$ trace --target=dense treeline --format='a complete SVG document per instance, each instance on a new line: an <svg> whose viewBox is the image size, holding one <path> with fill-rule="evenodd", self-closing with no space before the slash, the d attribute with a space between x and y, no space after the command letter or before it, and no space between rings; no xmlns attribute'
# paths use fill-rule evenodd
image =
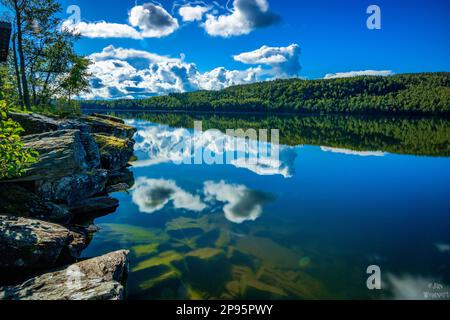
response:
<svg viewBox="0 0 450 320"><path fill-rule="evenodd" d="M341 113L384 114L388 113L403 114L419 114L450 115L450 72L434 73L403 74L387 77L364 76L350 78L311 80L294 79L270 81L246 85L235 86L219 91L200 91L188 93L177 93L140 100L82 101L82 107L93 108L132 109L160 110L236 112L256 112L260 111L281 113L285 112L312 113Z"/></svg>
<svg viewBox="0 0 450 320"><path fill-rule="evenodd" d="M367 116L333 115L309 116L301 116L215 115L175 113L116 113L115 115L126 118L137 118L174 127L194 128L194 121L202 121L202 130L217 129L224 132L228 129L279 129L281 144L293 146L300 145L311 145L324 146L362 151L382 151L392 153L428 156L450 156L450 120L445 118L421 117L389 117Z"/></svg>

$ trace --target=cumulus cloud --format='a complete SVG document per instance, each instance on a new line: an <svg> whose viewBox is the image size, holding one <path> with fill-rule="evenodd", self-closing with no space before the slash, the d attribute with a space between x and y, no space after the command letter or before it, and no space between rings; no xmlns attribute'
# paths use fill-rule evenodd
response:
<svg viewBox="0 0 450 320"><path fill-rule="evenodd" d="M394 74L391 70L365 70L363 71L354 71L346 72L334 73L330 73L325 75L324 79L328 79L343 78L361 76L390 76Z"/></svg>
<svg viewBox="0 0 450 320"><path fill-rule="evenodd" d="M260 217L263 211L263 205L272 200L271 196L262 192L249 189L245 185L229 184L224 181L216 182L208 181L204 183L204 193L207 201L216 201L224 203L223 210L226 218L231 222L240 224L246 221L254 221Z"/></svg>
<svg viewBox="0 0 450 320"><path fill-rule="evenodd" d="M267 70L263 70L260 66L241 70L231 70L221 67L203 73L199 71L194 63L185 62L183 58L172 58L141 50L118 48L109 45L100 52L94 53L89 56L92 62L89 70L95 80L95 84L90 92L81 97L87 99L110 99L127 97L138 98L175 92L183 92L195 90L218 90L233 85L251 83L264 80L267 75ZM101 82L102 86L98 86Z"/></svg>
<svg viewBox="0 0 450 320"><path fill-rule="evenodd" d="M270 26L280 21L280 17L269 10L269 5L267 0L234 0L232 9L227 13L219 15L209 14L206 15L206 20L203 24L204 29L209 35L214 36L227 37L238 36L248 34L255 29Z"/></svg>
<svg viewBox="0 0 450 320"><path fill-rule="evenodd" d="M284 76L294 76L299 74L301 67L299 62L300 48L298 44L292 44L286 47L275 47L263 46L256 50L250 52L246 52L233 56L234 60L247 64L251 64L255 65L259 64L271 66L277 77Z"/></svg>
<svg viewBox="0 0 450 320"><path fill-rule="evenodd" d="M182 209L199 212L204 210L206 206L200 199L199 195L193 195L177 186L175 182L171 180L157 179L149 179L141 176L136 182L132 190L132 201L138 206L140 211L144 213L153 213L163 209L169 202L173 203L174 208L178 209Z"/></svg>
<svg viewBox="0 0 450 320"><path fill-rule="evenodd" d="M287 47L270 47L264 46L257 50L236 55L233 59L248 64L256 65L242 70L229 70L223 67L219 67L210 71L200 72L195 64L186 62L182 54L180 58L176 58L160 55L142 50L119 48L112 46L105 47L101 52L93 53L89 57L93 63L89 70L92 75L92 91L81 97L87 99L110 99L127 97L134 98L139 98L176 92L183 92L197 90L219 90L233 85L246 84L277 78L285 78L297 76L300 70L298 45L293 44Z"/></svg>
<svg viewBox="0 0 450 320"><path fill-rule="evenodd" d="M172 17L162 6L159 6L152 3L146 3L144 4L133 7L129 13L129 21L132 26L139 28L143 37L161 37L166 36L172 33L179 28L179 25L177 19Z"/></svg>
<svg viewBox="0 0 450 320"><path fill-rule="evenodd" d="M63 28L73 33L79 34L85 37L92 38L124 38L139 39L143 39L142 34L132 27L128 25L124 24L113 23L103 22L97 22L91 23L81 22L74 24L71 20L67 20L63 22Z"/></svg>
<svg viewBox="0 0 450 320"><path fill-rule="evenodd" d="M209 11L211 7L200 5L185 5L181 7L180 7L178 11L179 14L182 18L184 22L200 21L202 20L205 13Z"/></svg>
<svg viewBox="0 0 450 320"><path fill-rule="evenodd" d="M62 27L71 32L90 38L128 38L141 40L145 38L158 38L170 35L179 28L178 20L170 15L162 6L151 3L144 3L146 4L136 6L131 9L128 15L129 24L112 23L103 21L99 22L82 22L74 23L72 19L64 21Z"/></svg>
<svg viewBox="0 0 450 320"><path fill-rule="evenodd" d="M166 61L175 62L180 61L180 59L164 56L152 53L147 51L131 49L123 48L116 48L111 45L106 47L100 52L91 54L89 58L95 61L103 61L111 59L124 60L128 60L143 59L151 63L168 62Z"/></svg>
<svg viewBox="0 0 450 320"><path fill-rule="evenodd" d="M386 153L381 151L358 151L354 150L337 148L329 147L322 146L321 149L322 151L327 152L337 153L341 154L350 155L367 157L370 156L382 157L386 155Z"/></svg>

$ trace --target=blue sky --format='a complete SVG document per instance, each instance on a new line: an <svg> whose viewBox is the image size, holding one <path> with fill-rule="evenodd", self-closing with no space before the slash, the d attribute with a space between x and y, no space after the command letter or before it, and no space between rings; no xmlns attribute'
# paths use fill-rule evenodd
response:
<svg viewBox="0 0 450 320"><path fill-rule="evenodd" d="M98 53L109 47L108 57L97 55L98 89L90 98L102 97L111 98L122 96L132 97L200 89L219 89L228 85L284 77L298 76L310 79L322 78L327 74L372 70L383 74L432 71L450 71L450 18L450 2L446 0L411 1L401 0L322 0L306 1L284 0L249 0L185 1L159 0L161 2L116 0L61 0L64 9L71 5L79 6L84 29L76 29L86 36L77 43L76 48L79 53L87 55ZM367 7L374 4L381 8L381 30L370 30L366 27ZM118 49L132 49L159 55L136 60L136 55L124 57ZM181 14L180 7L203 7L206 12L200 15ZM107 73L125 79L123 83L107 77ZM112 60L123 71L110 70ZM113 22L117 31L113 36L104 30L111 31ZM163 61L162 56L179 59L171 62ZM102 21L106 23L103 29L96 24ZM235 56L245 52L249 53L236 59ZM116 60L122 60L127 66L121 65ZM293 61L300 61L301 69ZM160 22L163 29L155 27ZM115 87L107 92L105 87ZM254 51L265 46L266 50ZM153 63L159 67L149 68ZM151 86L146 84L156 80ZM210 28L205 27L209 20ZM171 72L172 76L164 77Z"/></svg>

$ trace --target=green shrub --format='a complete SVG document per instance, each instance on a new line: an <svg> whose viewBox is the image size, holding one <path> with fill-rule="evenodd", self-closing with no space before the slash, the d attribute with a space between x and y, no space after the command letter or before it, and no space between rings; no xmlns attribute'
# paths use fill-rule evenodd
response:
<svg viewBox="0 0 450 320"><path fill-rule="evenodd" d="M0 100L0 180L12 178L22 175L27 166L37 161L36 156L37 156L36 151L24 149L23 144L20 138L20 134L23 130L19 124L8 118L8 107L5 100Z"/></svg>

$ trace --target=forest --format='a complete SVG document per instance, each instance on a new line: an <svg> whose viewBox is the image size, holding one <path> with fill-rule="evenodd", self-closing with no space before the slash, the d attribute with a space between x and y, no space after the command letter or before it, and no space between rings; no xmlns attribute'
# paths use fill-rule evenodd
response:
<svg viewBox="0 0 450 320"><path fill-rule="evenodd" d="M371 76L363 76L348 78L312 80L294 79L276 80L244 85L233 86L219 91L200 91L185 93L173 93L168 95L134 100L127 99L82 101L81 106L85 108L99 108L135 110L190 111L291 113L322 113L359 114L395 114L448 116L450 112L450 73L446 72L431 73L401 74L387 77Z"/></svg>

